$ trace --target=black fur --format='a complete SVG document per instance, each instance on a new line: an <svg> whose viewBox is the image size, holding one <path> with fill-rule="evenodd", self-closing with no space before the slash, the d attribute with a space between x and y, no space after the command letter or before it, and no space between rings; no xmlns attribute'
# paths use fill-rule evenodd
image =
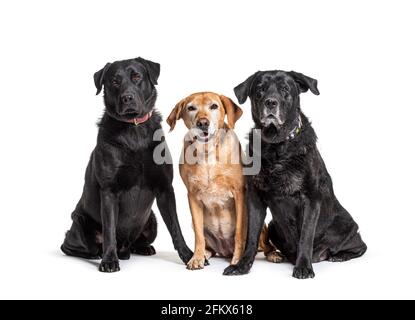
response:
<svg viewBox="0 0 415 320"><path fill-rule="evenodd" d="M299 94L309 89L315 94L319 94L316 80L295 72L269 71L256 73L234 89L240 103L244 103L249 95L252 106L252 114L256 129L261 129L261 170L259 175L247 177L247 199L249 227L246 252L244 256L237 265L228 267L225 271L224 275L238 275L248 273L254 261L258 246L259 235L264 222L267 208L271 211L273 219L269 226L269 237L271 241L294 266L293 276L302 279L314 277L312 263L324 260L337 261L344 261L362 256L367 248L358 231L358 226L347 211L341 206L334 193L331 179L316 145L317 137L307 117L301 112ZM252 131L250 135L249 153L258 152L252 148Z"/></svg>
<svg viewBox="0 0 415 320"><path fill-rule="evenodd" d="M85 183L82 196L72 215L73 223L61 248L65 254L89 259L103 258L98 270L105 272L119 271L119 259L128 259L131 253L146 255L156 254L151 245L157 234L157 224L155 216L151 208L155 200L170 233L175 247L183 261L187 263L193 254L186 244L182 235L177 216L174 191L172 186L173 169L171 164L156 165L153 160L153 150L161 142L153 141L153 133L161 127L161 116L155 110L149 120L137 126L126 121L136 117L142 117L154 109L157 94L155 87L159 73L159 64L140 58L109 63L94 75L98 94L104 86L105 112L99 124L97 143L86 170ZM122 99L127 94L129 99Z"/></svg>

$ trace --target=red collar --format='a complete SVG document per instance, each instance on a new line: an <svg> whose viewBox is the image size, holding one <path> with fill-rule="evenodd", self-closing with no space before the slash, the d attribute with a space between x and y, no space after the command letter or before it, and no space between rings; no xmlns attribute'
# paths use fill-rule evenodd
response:
<svg viewBox="0 0 415 320"><path fill-rule="evenodd" d="M134 118L129 120L125 120L125 122L135 124L136 126L140 124L144 123L150 119L152 115L153 111L151 111L144 116L140 118Z"/></svg>

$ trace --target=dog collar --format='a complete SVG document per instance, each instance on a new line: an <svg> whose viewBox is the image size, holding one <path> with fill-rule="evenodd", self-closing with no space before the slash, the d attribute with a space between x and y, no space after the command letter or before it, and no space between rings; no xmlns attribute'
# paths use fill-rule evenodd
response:
<svg viewBox="0 0 415 320"><path fill-rule="evenodd" d="M301 131L302 126L302 122L301 115L299 115L298 120L298 125L294 127L294 129L290 131L290 132L286 138L286 140L291 140L295 138Z"/></svg>
<svg viewBox="0 0 415 320"><path fill-rule="evenodd" d="M140 124L144 123L150 119L152 115L153 111L151 111L144 116L140 118L135 118L128 120L127 120L124 122L135 124L133 125L138 126Z"/></svg>

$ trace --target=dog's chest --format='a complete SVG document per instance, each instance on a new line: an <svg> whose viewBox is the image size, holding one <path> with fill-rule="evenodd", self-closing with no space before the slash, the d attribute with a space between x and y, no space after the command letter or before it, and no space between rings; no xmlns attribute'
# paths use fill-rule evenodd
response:
<svg viewBox="0 0 415 320"><path fill-rule="evenodd" d="M132 189L133 187L141 185L145 178L145 168L143 158L140 154L136 153L132 153L124 156L122 163L117 166L116 173L114 181L118 187L120 191L127 191Z"/></svg>
<svg viewBox="0 0 415 320"><path fill-rule="evenodd" d="M189 171L187 179L190 192L194 193L200 201L202 201L205 206L210 209L221 208L227 208L232 205L233 199L233 194L229 187L229 182L233 175L233 170L225 167L211 166L205 165L207 166L198 166L196 170Z"/></svg>
<svg viewBox="0 0 415 320"><path fill-rule="evenodd" d="M268 162L262 165L261 173L253 178L254 184L260 189L264 191L270 191L280 196L289 196L302 191L305 181L305 177L304 173L305 171L303 162L296 159L275 159L274 162Z"/></svg>

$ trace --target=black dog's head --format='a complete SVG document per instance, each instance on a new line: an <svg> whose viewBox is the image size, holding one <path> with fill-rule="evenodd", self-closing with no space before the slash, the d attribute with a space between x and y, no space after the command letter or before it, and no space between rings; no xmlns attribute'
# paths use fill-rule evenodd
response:
<svg viewBox="0 0 415 320"><path fill-rule="evenodd" d="M300 73L295 72L275 71L258 71L242 83L235 87L234 91L240 104L244 103L249 96L251 100L253 119L257 127L263 129L263 136L268 142L277 143L284 141L295 125L299 118L300 114L300 101L299 97L300 93L310 90L314 94L318 95L317 81Z"/></svg>
<svg viewBox="0 0 415 320"><path fill-rule="evenodd" d="M106 112L113 117L122 121L128 121L135 118L143 117L149 113L154 106L156 98L156 91L155 87L160 71L160 64L140 58L118 61L111 63L107 63L104 68L94 74L94 79L98 95L104 86L104 100L106 108Z"/></svg>

